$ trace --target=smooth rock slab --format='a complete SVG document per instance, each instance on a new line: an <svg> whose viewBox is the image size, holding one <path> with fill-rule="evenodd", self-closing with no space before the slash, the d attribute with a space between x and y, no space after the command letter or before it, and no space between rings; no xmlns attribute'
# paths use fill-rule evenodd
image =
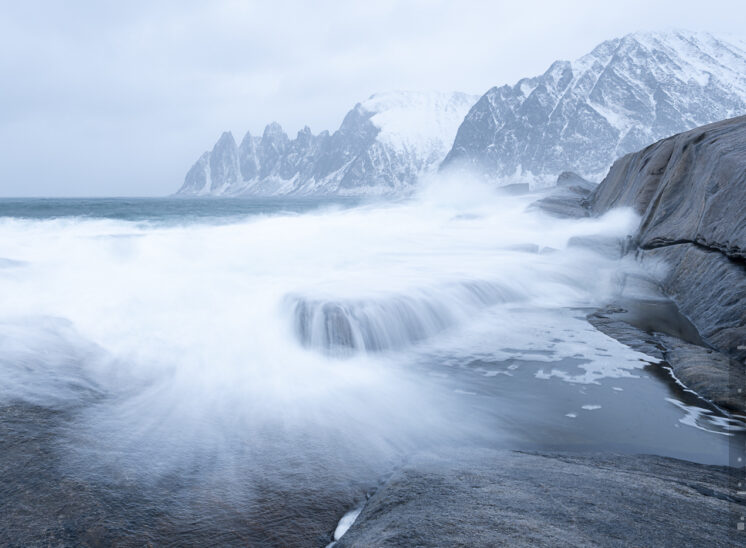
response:
<svg viewBox="0 0 746 548"><path fill-rule="evenodd" d="M589 201L592 212L599 215L615 207L632 206L642 217L639 234L639 244L646 249L678 242L690 242L716 250L734 259L746 260L746 115L694 129L660 141L636 153L625 156L616 161L604 180L593 193Z"/></svg>
<svg viewBox="0 0 746 548"><path fill-rule="evenodd" d="M441 456L419 455L394 474L369 500L358 519L337 544L336 548L352 546L549 546L732 546L746 543L746 532L737 530L737 521L746 511L746 500L729 487L744 470L701 465L668 458L649 456L583 455L530 453L483 449L471 450L463 449Z"/></svg>
<svg viewBox="0 0 746 548"><path fill-rule="evenodd" d="M630 206L641 215L641 223L631 240L639 247L638 254L665 292L700 333L704 345L724 353L723 359L707 357L708 367L695 367L701 351L693 352L685 359L685 350L668 357L673 362L689 362L676 373L685 385L703 387L713 401L723 402L742 411L746 410L741 394L746 393L746 384L740 385L746 373L746 115L705 126L661 140L636 153L624 156L615 162L606 178L589 196L587 203L593 215L601 215L613 208ZM711 381L705 380L705 370L714 374Z"/></svg>
<svg viewBox="0 0 746 548"><path fill-rule="evenodd" d="M563 218L580 218L589 216L589 211L586 202L589 196L597 185L572 172L564 172L559 175L555 186L542 198L531 204L530 208L537 208L553 216Z"/></svg>
<svg viewBox="0 0 746 548"><path fill-rule="evenodd" d="M662 361L664 367L668 368L674 377L700 396L725 409L742 413L746 411L746 393L743 389L746 384L746 375L734 360L723 354L709 348L683 340L678 332L673 336L654 329L644 330L635 319L631 319L626 309L610 306L588 315L589 322L601 331L632 348ZM633 321L639 325L633 325L630 321Z"/></svg>

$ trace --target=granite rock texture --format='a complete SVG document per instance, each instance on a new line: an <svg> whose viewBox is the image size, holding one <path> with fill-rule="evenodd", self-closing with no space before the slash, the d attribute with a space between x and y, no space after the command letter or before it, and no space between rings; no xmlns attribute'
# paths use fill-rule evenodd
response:
<svg viewBox="0 0 746 548"><path fill-rule="evenodd" d="M582 455L519 452L484 449L460 449L444 456L420 455L396 472L367 502L357 520L336 544L336 548L367 546L732 546L744 541L744 531L737 531L737 521L746 509L746 499L735 492L734 469L696 464L669 458L650 456Z"/></svg>

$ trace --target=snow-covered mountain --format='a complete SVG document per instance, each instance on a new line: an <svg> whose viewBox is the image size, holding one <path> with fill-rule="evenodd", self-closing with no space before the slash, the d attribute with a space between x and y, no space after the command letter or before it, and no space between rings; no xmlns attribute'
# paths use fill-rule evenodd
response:
<svg viewBox="0 0 746 548"><path fill-rule="evenodd" d="M667 33L637 33L604 42L575 62L556 61L541 76L522 79L513 86L493 87L472 107L459 129L451 150L441 168L466 165L490 178L510 182L527 182L540 185L553 183L560 172L571 170L598 182L615 159L667 136L708 123L746 113L746 44L740 39L722 39L706 33L671 32Z"/></svg>
<svg viewBox="0 0 746 548"><path fill-rule="evenodd" d="M338 130L331 135L327 130L315 136L307 126L292 141L277 123L268 124L260 138L247 134L238 146L230 132L223 133L211 151L205 152L188 172L179 194L198 195L371 194L395 194L411 189L419 177L436 169L449 151L458 128L478 96L459 93L390 92L374 95L348 112Z"/></svg>

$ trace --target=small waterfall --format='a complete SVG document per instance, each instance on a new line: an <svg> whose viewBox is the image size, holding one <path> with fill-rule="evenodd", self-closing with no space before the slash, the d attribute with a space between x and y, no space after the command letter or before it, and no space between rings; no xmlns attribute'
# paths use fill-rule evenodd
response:
<svg viewBox="0 0 746 548"><path fill-rule="evenodd" d="M337 300L313 299L296 296L289 296L295 335L303 346L331 354L342 355L358 352L375 352L400 349L426 339L442 331L465 321L473 314L486 307L518 299L518 293L497 283L482 281L470 281L459 283L454 283L435 289L423 290L406 295L395 294L376 299L359 299Z"/></svg>

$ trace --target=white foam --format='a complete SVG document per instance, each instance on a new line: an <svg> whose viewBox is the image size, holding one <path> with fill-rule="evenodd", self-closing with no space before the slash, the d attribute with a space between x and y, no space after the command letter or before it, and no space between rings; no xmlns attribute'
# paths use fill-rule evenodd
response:
<svg viewBox="0 0 746 548"><path fill-rule="evenodd" d="M353 525L355 521L363 510L362 506L354 509L347 512L340 520L334 532L334 537L333 537L335 541L339 540L349 529Z"/></svg>
<svg viewBox="0 0 746 548"><path fill-rule="evenodd" d="M385 468L388 457L427 442L467 434L459 408L467 398L439 388L438 377L418 376L406 367L417 353L463 354L555 362L562 358L581 360L576 372L553 366L546 375L574 382L595 382L606 376L631 376L645 358L593 329L573 307L597 306L613 295L616 272L632 266L567 244L570 237L597 234L623 236L637 221L632 211L615 212L600 219L560 220L525 211L531 198L502 196L469 181L437 180L413 201L297 215L260 216L228 224L171 226L94 219L0 220L0 255L24 266L0 269L0 339L3 343L0 398L73 404L84 396L95 402L76 415L76 447L97 457L87 460L124 468L128 474L161 474L190 466L191 459L213 456L217 471L247 465L284 482L278 454L296 454L333 475L353 465L374 474ZM412 294L426 295L424 307L445 308L454 319L444 330L384 352L337 359L302 346L285 303L289 295L365 304L383 324L392 309L377 305ZM516 298L472 308L462 306L469 296L452 288L475 283L498 284ZM524 244L558 249L552 254L528 253Z"/></svg>
<svg viewBox="0 0 746 548"><path fill-rule="evenodd" d="M733 432L742 431L746 431L742 421L725 417L717 416L710 410L700 407L686 404L673 398L666 398L666 401L674 405L684 412L684 416L679 419L679 423L689 426L708 432L728 436L734 436Z"/></svg>

